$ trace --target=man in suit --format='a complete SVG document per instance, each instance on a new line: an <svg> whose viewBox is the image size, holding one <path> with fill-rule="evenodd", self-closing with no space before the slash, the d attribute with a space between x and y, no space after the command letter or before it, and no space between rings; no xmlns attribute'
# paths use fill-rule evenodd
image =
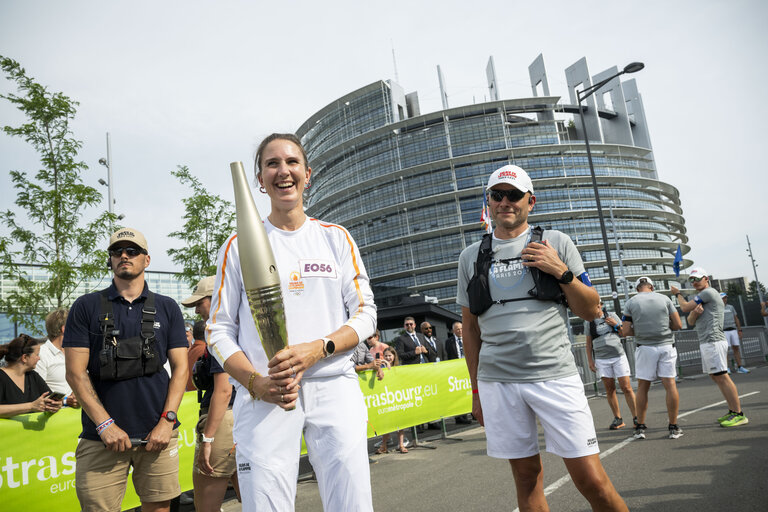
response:
<svg viewBox="0 0 768 512"><path fill-rule="evenodd" d="M402 334L395 340L394 346L402 365L412 364L416 364L429 362L427 345L427 341L422 334L415 332L416 323L414 318L409 316L404 319L404 327L406 332Z"/></svg>
<svg viewBox="0 0 768 512"><path fill-rule="evenodd" d="M464 358L462 331L462 322L455 322L452 327L452 333L446 340L444 345L445 349L446 359L449 360L461 358Z"/></svg>
<svg viewBox="0 0 768 512"><path fill-rule="evenodd" d="M430 362L437 362L446 360L445 348L443 342L434 336L434 330L430 323L425 321L421 323L420 328L421 333L423 334L426 341L426 345L428 352L427 357Z"/></svg>

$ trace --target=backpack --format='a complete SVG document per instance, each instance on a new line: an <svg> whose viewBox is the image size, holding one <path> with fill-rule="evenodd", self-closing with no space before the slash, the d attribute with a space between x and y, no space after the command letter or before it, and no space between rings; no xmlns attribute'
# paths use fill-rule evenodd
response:
<svg viewBox="0 0 768 512"><path fill-rule="evenodd" d="M534 282L534 287L527 291L530 297L523 297L512 299L493 300L491 296L488 276L492 262L492 237L491 233L486 233L481 242L475 265L475 272L468 284L467 290L471 314L480 315L489 309L491 305L523 300L540 300L553 301L557 303L567 305L565 296L561 289L557 278L534 267L528 267ZM536 226L531 229L531 242L541 242L543 231L542 227Z"/></svg>

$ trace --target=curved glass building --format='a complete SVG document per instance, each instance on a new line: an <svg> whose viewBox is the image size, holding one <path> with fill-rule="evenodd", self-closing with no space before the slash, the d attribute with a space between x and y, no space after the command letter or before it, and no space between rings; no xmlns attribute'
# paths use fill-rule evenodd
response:
<svg viewBox="0 0 768 512"><path fill-rule="evenodd" d="M533 94L530 98L499 99L492 58L487 70L491 101L449 108L440 77L443 110L421 115L417 93L405 94L401 86L392 81L377 81L337 99L305 121L297 132L306 148L313 171L306 212L312 216L344 225L355 237L372 280L376 301L380 307L396 305L403 297L416 293L437 298L439 305L458 313L455 296L459 252L484 234L480 220L484 187L491 172L509 162L526 169L533 179L537 202L529 223L563 231L572 237L583 257L593 283L609 305L611 290L579 114L585 116L620 295L623 299L622 275L631 283L643 274L657 281L657 289L668 289L667 280L675 280L672 264L679 243L684 254L689 251L678 189L658 179L643 109L634 80L610 82L578 112L574 91L591 85L584 58L565 70L571 97L568 104L549 92L541 55L529 67ZM593 77L595 83L616 72L610 69Z"/></svg>

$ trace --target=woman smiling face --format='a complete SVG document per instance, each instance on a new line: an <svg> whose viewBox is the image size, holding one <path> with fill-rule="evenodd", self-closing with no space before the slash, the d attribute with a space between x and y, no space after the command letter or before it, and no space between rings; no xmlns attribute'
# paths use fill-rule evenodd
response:
<svg viewBox="0 0 768 512"><path fill-rule="evenodd" d="M272 203L273 210L288 211L298 208L303 209L303 193L311 174L311 169L307 167L302 151L296 144L291 141L283 139L275 139L268 143L261 154L259 181L264 188Z"/></svg>

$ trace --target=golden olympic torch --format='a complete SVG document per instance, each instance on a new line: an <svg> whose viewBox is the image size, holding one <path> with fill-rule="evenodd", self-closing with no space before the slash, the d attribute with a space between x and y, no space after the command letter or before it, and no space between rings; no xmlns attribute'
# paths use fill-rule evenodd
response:
<svg viewBox="0 0 768 512"><path fill-rule="evenodd" d="M288 345L285 314L278 271L264 225L255 205L246 177L242 162L234 162L230 164L234 187L239 255L244 286L252 316L268 359L274 357L276 353Z"/></svg>

